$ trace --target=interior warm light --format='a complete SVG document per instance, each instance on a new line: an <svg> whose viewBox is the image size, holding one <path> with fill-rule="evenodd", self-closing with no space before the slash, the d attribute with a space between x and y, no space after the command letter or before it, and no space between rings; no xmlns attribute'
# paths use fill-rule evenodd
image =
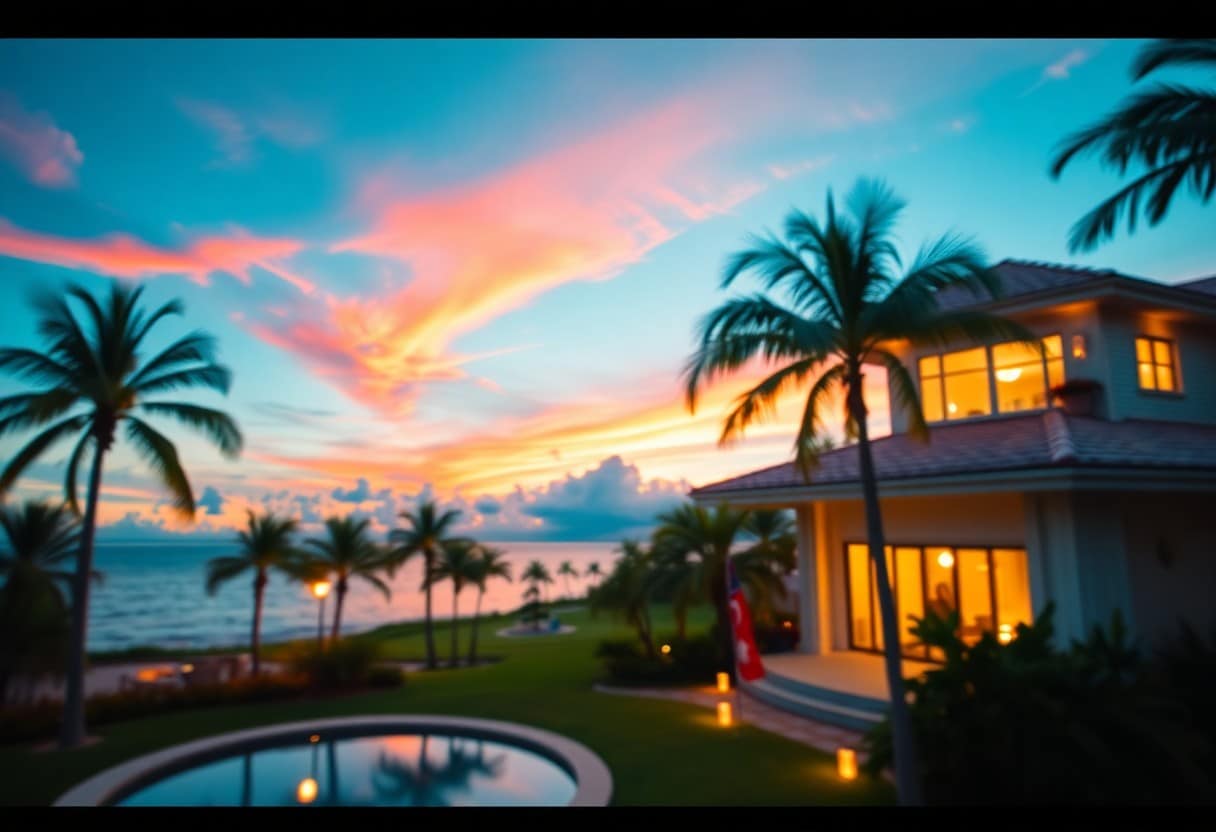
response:
<svg viewBox="0 0 1216 832"><path fill-rule="evenodd" d="M310 743L317 743L320 741L320 737L317 733L310 736Z"/></svg>
<svg viewBox="0 0 1216 832"><path fill-rule="evenodd" d="M661 653L665 655L670 654L671 650L671 646L668 644L663 644L660 649Z"/></svg>
<svg viewBox="0 0 1216 832"><path fill-rule="evenodd" d="M312 594L318 599L324 599L329 594L331 587L331 583L328 581L316 581L311 587Z"/></svg>
<svg viewBox="0 0 1216 832"><path fill-rule="evenodd" d="M311 777L301 780L297 788L297 800L299 803L306 804L313 802L316 798L318 793L318 785L316 780Z"/></svg>
<svg viewBox="0 0 1216 832"><path fill-rule="evenodd" d="M846 748L842 747L837 749L837 764L839 776L844 780L850 781L857 779L858 773L856 753L854 749Z"/></svg>
<svg viewBox="0 0 1216 832"><path fill-rule="evenodd" d="M1022 376L1022 368L1015 367L996 370L995 375L998 381L1009 383L1017 381Z"/></svg>
<svg viewBox="0 0 1216 832"><path fill-rule="evenodd" d="M953 414L957 413L958 409L957 404L953 402L949 402L947 408L949 413Z"/></svg>
<svg viewBox="0 0 1216 832"><path fill-rule="evenodd" d="M1087 355L1085 334L1078 333L1073 335L1071 340L1072 344L1072 356L1077 359L1085 359Z"/></svg>
<svg viewBox="0 0 1216 832"><path fill-rule="evenodd" d="M194 670L194 665L189 663L185 663L180 666L180 672L185 673L192 673Z"/></svg>
<svg viewBox="0 0 1216 832"><path fill-rule="evenodd" d="M720 726L729 727L732 723L732 710L731 703L727 702L719 702L717 706L717 713L718 723Z"/></svg>
<svg viewBox="0 0 1216 832"><path fill-rule="evenodd" d="M784 620L782 624L783 628L788 629L793 629L793 622L790 620Z"/></svg>
<svg viewBox="0 0 1216 832"><path fill-rule="evenodd" d="M1003 644L1007 644L1013 640L1013 627L1009 624L1001 624L998 629L998 641Z"/></svg>
<svg viewBox="0 0 1216 832"><path fill-rule="evenodd" d="M938 565L945 569L949 569L954 566L955 560L951 552L947 551L943 551L938 554L937 561Z"/></svg>
<svg viewBox="0 0 1216 832"><path fill-rule="evenodd" d="M717 672L717 689L719 693L730 693L730 678L728 673L724 672Z"/></svg>

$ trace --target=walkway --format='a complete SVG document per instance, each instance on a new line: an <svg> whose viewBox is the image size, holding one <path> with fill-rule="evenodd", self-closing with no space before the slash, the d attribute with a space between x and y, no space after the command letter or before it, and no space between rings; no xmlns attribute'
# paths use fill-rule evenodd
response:
<svg viewBox="0 0 1216 832"><path fill-rule="evenodd" d="M715 709L719 701L728 698L734 705L736 717L749 724L831 754L842 746L857 749L859 761L865 761L866 755L861 750L862 733L856 731L814 721L777 709L741 691L737 691L724 695L718 693L714 687L660 688L626 688L596 684L593 688L600 693L672 700Z"/></svg>

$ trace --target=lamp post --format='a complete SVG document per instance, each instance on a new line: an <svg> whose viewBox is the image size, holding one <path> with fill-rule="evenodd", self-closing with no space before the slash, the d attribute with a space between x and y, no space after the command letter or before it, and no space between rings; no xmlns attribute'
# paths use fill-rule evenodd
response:
<svg viewBox="0 0 1216 832"><path fill-rule="evenodd" d="M319 601L318 626L318 650L323 649L324 644L323 633L325 600L329 593L331 588L331 583L327 580L313 582L311 589L312 593Z"/></svg>

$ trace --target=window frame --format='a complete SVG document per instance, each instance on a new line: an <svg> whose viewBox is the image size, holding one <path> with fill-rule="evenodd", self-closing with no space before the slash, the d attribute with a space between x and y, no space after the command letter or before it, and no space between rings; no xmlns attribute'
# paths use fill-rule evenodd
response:
<svg viewBox="0 0 1216 832"><path fill-rule="evenodd" d="M958 371L948 374L945 370L945 355L961 352L965 352L978 348L972 347L916 356L918 394L921 399L922 414L925 410L924 403L925 378L938 379L940 390L939 406L942 417L938 419L925 418L926 424L946 424L1045 411L1051 408L1051 374L1049 363L1055 360L1060 361L1061 382L1067 381L1067 367L1064 354L1065 338L1063 331L1055 331L1039 336L1040 344L1050 338L1060 338L1060 355L1050 358L1044 349L1041 359L1041 363L1047 403L1042 407L1005 411L1001 411L992 349L1016 341L1006 341L978 346L984 350L988 388L989 412L980 416L965 416L951 419L949 415L946 387L946 376L975 371ZM938 375L925 376L921 370L921 361L937 358ZM1177 363L1175 358L1174 370L1177 383Z"/></svg>
<svg viewBox="0 0 1216 832"><path fill-rule="evenodd" d="M891 551L893 594L897 608L896 613L901 628L906 624L898 614L898 549L919 549L921 556L920 566L922 597L922 608L927 609L929 604L928 589L928 558L930 549L949 549L954 560L951 570L952 586L956 612L961 604L959 549L984 550L988 569L988 586L993 633L999 638L999 614L994 550L1010 550L1021 551L1028 561L1030 553L1025 545L983 544L962 544L938 542L934 544L896 543L885 544ZM874 598L877 576L867 542L856 540L847 540L842 542L844 573L846 612L846 634L847 650L882 655L886 652L876 646L860 647L855 644L853 628L854 618L852 577L849 559L850 546L858 546L866 548L867 572L866 598ZM931 649L923 644L914 651L905 651L900 640L900 658L929 663L942 663L941 659L933 658ZM881 611L872 609L870 617L870 645L878 645L877 635L881 626ZM1032 595L1031 602L1032 617L1034 610ZM903 633L901 629L896 634L902 637Z"/></svg>
<svg viewBox="0 0 1216 832"><path fill-rule="evenodd" d="M1157 396L1183 396L1181 379L1179 353L1176 339L1144 334L1135 334L1133 343L1134 368L1138 393ZM1149 388L1142 386L1139 372L1141 363L1138 352L1138 343L1143 340L1149 344L1149 365L1152 369L1154 387ZM1173 379L1173 389L1162 389L1155 386L1157 382L1157 373L1159 367L1166 367L1171 372ZM1169 365L1157 363L1155 344L1160 342L1166 346L1169 356Z"/></svg>

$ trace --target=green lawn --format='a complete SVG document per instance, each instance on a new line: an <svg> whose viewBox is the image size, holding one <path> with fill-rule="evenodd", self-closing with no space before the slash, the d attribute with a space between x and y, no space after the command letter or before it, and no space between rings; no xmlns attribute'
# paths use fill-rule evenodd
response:
<svg viewBox="0 0 1216 832"><path fill-rule="evenodd" d="M281 721L365 713L461 714L531 724L569 736L589 746L607 762L614 777L614 803L626 805L709 805L728 804L791 805L891 803L894 794L887 783L863 779L847 784L836 778L833 758L806 746L749 726L718 728L709 709L676 703L595 693L591 688L602 672L592 653L599 639L627 635L622 625L604 616L593 618L584 612L562 613L563 622L578 625L578 633L534 640L496 638L494 631L511 622L507 618L485 620L481 632L481 645L487 655L501 656L502 662L478 668L411 674L402 689L327 699L194 710L102 726L91 732L104 738L98 745L70 752L36 752L27 746L0 747L0 805L45 804L85 777L130 757L202 736ZM420 626L411 624L388 626L368 636L382 642L386 656L406 659L424 655ZM437 626L436 641L441 657L446 656L451 631ZM468 626L461 626L461 643L466 643ZM706 624L703 610L693 623Z"/></svg>

